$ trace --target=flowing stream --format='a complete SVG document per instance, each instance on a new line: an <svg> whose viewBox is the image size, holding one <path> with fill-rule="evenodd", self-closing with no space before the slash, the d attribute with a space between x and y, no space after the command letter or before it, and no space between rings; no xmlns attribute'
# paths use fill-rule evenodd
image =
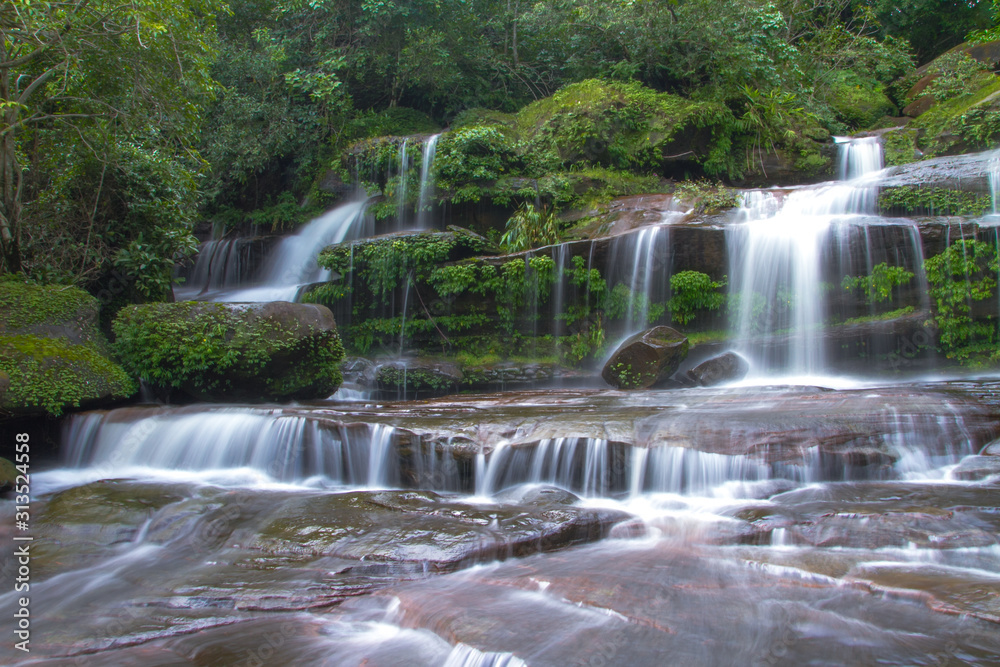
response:
<svg viewBox="0 0 1000 667"><path fill-rule="evenodd" d="M729 258L729 292L738 309L734 346L752 362L751 377L734 386L624 392L595 387L458 395L415 401L378 401L361 394L290 405L143 405L80 413L65 420L59 465L32 475L32 660L3 644L0 663L24 665L402 665L462 667L537 667L575 665L996 665L1000 649L1000 380L887 378L839 371L821 334L824 323L838 312L827 284L887 262L921 273L923 249L917 222L876 215L879 143L868 139L843 142L841 181L818 186L748 192L738 215L706 233ZM312 258L324 245L365 235L365 203L335 208L274 248L255 283L227 264L225 240L206 247L185 289L201 298L236 300L293 298L301 286L326 278ZM647 326L651 305L664 302L686 238L683 211L609 240L601 255L608 281L644 295L623 315L623 334ZM567 244L550 249L555 266L570 266L573 254ZM917 278L909 300L926 311L926 283ZM0 616L17 609L16 593L0 594ZM2 530L12 533L14 507L7 502ZM556 292L549 307L559 312L567 298ZM596 241L584 251L588 267L594 261ZM424 161L432 160L434 136L425 146Z"/></svg>

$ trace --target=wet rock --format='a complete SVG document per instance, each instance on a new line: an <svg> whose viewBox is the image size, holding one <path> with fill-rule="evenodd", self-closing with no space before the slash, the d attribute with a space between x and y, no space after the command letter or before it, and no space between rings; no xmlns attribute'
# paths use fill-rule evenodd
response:
<svg viewBox="0 0 1000 667"><path fill-rule="evenodd" d="M485 651L511 652L533 667L599 664L647 666L662 665L666 656L692 664L733 665L772 662L776 664L825 664L835 655L837 664L920 663L930 654L952 655L959 649L973 663L988 664L1000 643L994 626L984 627L981 621L938 611L905 598L787 569L755 567L731 556L732 549L693 549L665 540L631 546L600 543L554 556L540 556L479 571L469 571L431 581L406 584L385 592L398 605L410 628L420 628ZM914 632L926 643L914 644Z"/></svg>
<svg viewBox="0 0 1000 667"><path fill-rule="evenodd" d="M725 354L712 358L687 371L687 376L698 385L705 386L712 386L728 382L733 382L743 379L749 370L749 363L739 354L732 352L726 352Z"/></svg>
<svg viewBox="0 0 1000 667"><path fill-rule="evenodd" d="M987 456L1000 456L1000 442L994 442L985 446L981 454Z"/></svg>
<svg viewBox="0 0 1000 667"><path fill-rule="evenodd" d="M968 481L979 481L994 475L1000 475L1000 456L990 455L984 456L970 456L963 459L960 463L951 473L952 477L956 479Z"/></svg>
<svg viewBox="0 0 1000 667"><path fill-rule="evenodd" d="M981 152L961 155L940 157L913 163L890 167L880 172L874 178L873 183L883 187L918 186L924 188L941 188L985 193L989 193L988 161Z"/></svg>
<svg viewBox="0 0 1000 667"><path fill-rule="evenodd" d="M375 379L378 389L384 392L409 396L418 396L424 394L442 394L454 391L459 387L465 377L460 367L449 361L429 359L414 359L394 361L380 364L375 368Z"/></svg>
<svg viewBox="0 0 1000 667"><path fill-rule="evenodd" d="M618 389L633 389L648 388L672 375L686 357L689 349L688 339L678 331L666 326L658 326L632 336L619 346L602 370L602 378L609 384Z"/></svg>
<svg viewBox="0 0 1000 667"><path fill-rule="evenodd" d="M998 521L989 499L995 490L985 487L907 483L847 483L805 488L773 496L771 508L759 507L740 516L765 530L783 529L785 544L868 549L915 546L930 549L954 549L998 545L997 528Z"/></svg>
<svg viewBox="0 0 1000 667"><path fill-rule="evenodd" d="M591 510L570 506L563 492L523 497L515 504L502 504L480 507L427 492L402 492L386 491L322 495L288 499L264 521L259 533L242 542L244 548L284 560L334 556L343 559L389 563L416 563L435 572L450 571L469 564L559 548L604 537L613 524L628 518L627 514L611 510Z"/></svg>

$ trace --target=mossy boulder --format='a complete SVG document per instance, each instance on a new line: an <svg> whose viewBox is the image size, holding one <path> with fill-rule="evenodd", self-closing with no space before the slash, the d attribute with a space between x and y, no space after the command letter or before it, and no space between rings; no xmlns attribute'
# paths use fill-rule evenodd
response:
<svg viewBox="0 0 1000 667"><path fill-rule="evenodd" d="M116 318L113 328L117 338L115 346L126 368L155 387L163 389L178 389L200 400L218 401L233 400L256 401L320 398L331 395L342 383L339 363L343 357L343 350L332 313L322 305L281 302L261 303L215 303L179 302L138 305L123 309Z"/></svg>
<svg viewBox="0 0 1000 667"><path fill-rule="evenodd" d="M842 70L834 73L834 80L831 87L831 95L828 101L840 121L851 127L866 128L873 126L884 117L894 115L896 108L881 84L875 84L854 72Z"/></svg>
<svg viewBox="0 0 1000 667"><path fill-rule="evenodd" d="M7 490L15 486L16 477L19 474L13 462L5 458L0 458L0 492Z"/></svg>
<svg viewBox="0 0 1000 667"><path fill-rule="evenodd" d="M16 415L48 414L59 415L67 408L88 405L94 406L103 401L127 398L136 392L137 386L124 370L92 346L72 344L63 338L49 338L27 335L0 335L0 371L9 377L9 389L0 392L0 411Z"/></svg>
<svg viewBox="0 0 1000 667"><path fill-rule="evenodd" d="M687 356L689 348L689 341L683 334L669 327L658 326L634 335L621 344L602 369L602 378L609 384L618 389L637 389L648 388L668 378L677 370L681 363Z"/></svg>
<svg viewBox="0 0 1000 667"><path fill-rule="evenodd" d="M695 164L712 176L730 172L731 135L736 121L726 105L712 102L697 102L666 93L659 93L636 83L592 79L566 86L553 95L530 104L517 114L517 126L523 153L550 164L544 166L550 169L581 163L624 169L669 169L670 164L679 163L681 170Z"/></svg>
<svg viewBox="0 0 1000 667"><path fill-rule="evenodd" d="M17 335L21 334L53 338L63 338L70 343L90 345L102 350L106 347L106 342L98 327L98 314L100 305L97 299L77 287L62 285L35 285L12 279L0 280L0 335Z"/></svg>
<svg viewBox="0 0 1000 667"><path fill-rule="evenodd" d="M0 281L0 413L19 415L61 414L65 409L85 405L95 406L106 401L127 398L136 392L137 386L124 370L107 356L107 342L98 327L99 302L77 287L56 285L33 285L9 278Z"/></svg>

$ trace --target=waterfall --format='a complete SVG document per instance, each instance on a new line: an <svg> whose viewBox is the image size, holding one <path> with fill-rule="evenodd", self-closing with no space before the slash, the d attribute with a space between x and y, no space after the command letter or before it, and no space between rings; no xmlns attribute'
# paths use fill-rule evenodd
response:
<svg viewBox="0 0 1000 667"><path fill-rule="evenodd" d="M821 374L827 368L822 340L826 304L823 268L834 237L850 236L852 223L859 223L876 212L878 190L866 177L881 168L881 146L875 138L839 141L841 175L852 179L841 183L780 193L769 191L746 192L736 223L726 230L730 261L730 293L735 311L735 329L741 350L753 362L755 375L768 375L778 372L800 376ZM777 335L788 336L787 350L777 352L764 341Z"/></svg>
<svg viewBox="0 0 1000 667"><path fill-rule="evenodd" d="M396 195L397 223L397 229L406 229L408 188L407 190L409 172L411 167L409 156L407 151L408 139L404 138L400 146L398 158L399 166L399 181Z"/></svg>
<svg viewBox="0 0 1000 667"><path fill-rule="evenodd" d="M277 409L253 408L193 408L166 409L155 411L128 408L75 416L69 421L64 438L66 463L77 468L97 468L105 478L128 474L129 470L142 469L199 472L246 468L283 482L299 482L319 476L335 484L376 487L398 486L400 477L399 460L394 451L395 429L380 425L327 423Z"/></svg>
<svg viewBox="0 0 1000 667"><path fill-rule="evenodd" d="M627 335L648 328L651 309L664 304L668 296L669 280L672 270L670 238L670 226L661 224L642 228L614 238L610 246L606 272L608 289L613 292L619 284L630 292L621 312L613 308L611 316L623 319L623 334Z"/></svg>
<svg viewBox="0 0 1000 667"><path fill-rule="evenodd" d="M1000 151L994 153L993 157L989 160L988 171L988 177L990 189L992 208L993 215L1000 215L1000 210L998 210L998 201L1000 201Z"/></svg>
<svg viewBox="0 0 1000 667"><path fill-rule="evenodd" d="M417 229L429 229L429 210L433 205L432 198L434 190L434 183L432 169L438 141L440 134L435 134L428 138L424 145L423 150L417 211Z"/></svg>
<svg viewBox="0 0 1000 667"><path fill-rule="evenodd" d="M367 202L355 201L340 206L312 220L294 234L283 238L270 252L267 262L258 278L249 284L240 281L236 289L212 291L205 294L210 300L255 302L274 301L294 301L303 286L330 279L329 272L318 266L317 258L321 250L326 246L362 237L366 233L367 213ZM233 288L232 283L224 287Z"/></svg>

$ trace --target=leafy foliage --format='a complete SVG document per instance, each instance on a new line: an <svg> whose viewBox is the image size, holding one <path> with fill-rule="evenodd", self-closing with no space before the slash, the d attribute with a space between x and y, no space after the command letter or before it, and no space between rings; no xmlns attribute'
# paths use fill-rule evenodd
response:
<svg viewBox="0 0 1000 667"><path fill-rule="evenodd" d="M506 252L516 252L552 244L558 242L558 221L554 213L543 207L537 210L533 204L525 203L507 220L506 230L500 242Z"/></svg>
<svg viewBox="0 0 1000 667"><path fill-rule="evenodd" d="M727 284L725 276L721 281L714 281L706 274L695 271L683 271L671 276L670 281L672 295L666 306L670 312L672 320L682 325L686 325L694 319L699 311L710 310L718 310L726 301L726 295L718 291Z"/></svg>
<svg viewBox="0 0 1000 667"><path fill-rule="evenodd" d="M866 276L844 276L842 286L845 291L853 291L864 295L870 306L890 300L894 289L910 282L915 275L903 267L895 266L890 267L885 261L874 266L870 274Z"/></svg>
<svg viewBox="0 0 1000 667"><path fill-rule="evenodd" d="M996 322L974 319L972 311L973 303L993 297L998 269L997 247L977 240L960 240L947 248L944 252L924 262L932 300L934 301L934 320L940 332L940 344L947 357L957 359L961 362L975 364L988 360L995 361L1000 355L996 342L997 331Z"/></svg>

